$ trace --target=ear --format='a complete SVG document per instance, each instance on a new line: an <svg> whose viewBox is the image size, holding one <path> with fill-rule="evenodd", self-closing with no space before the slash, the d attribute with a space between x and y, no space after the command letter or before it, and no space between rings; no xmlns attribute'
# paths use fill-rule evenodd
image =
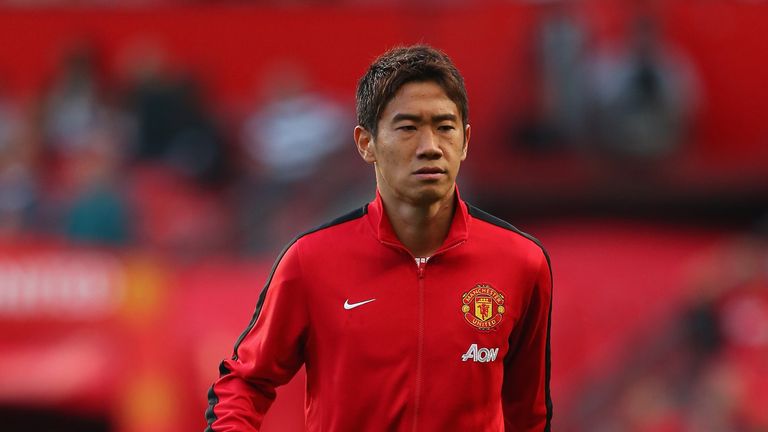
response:
<svg viewBox="0 0 768 432"><path fill-rule="evenodd" d="M354 139L359 153L365 162L370 163L376 162L374 151L375 147L372 134L362 126L359 125L354 128Z"/></svg>
<svg viewBox="0 0 768 432"><path fill-rule="evenodd" d="M468 146L470 139L471 132L471 128L469 124L467 124L465 128L464 135L464 141L462 151L461 160L463 161L466 159L468 150Z"/></svg>

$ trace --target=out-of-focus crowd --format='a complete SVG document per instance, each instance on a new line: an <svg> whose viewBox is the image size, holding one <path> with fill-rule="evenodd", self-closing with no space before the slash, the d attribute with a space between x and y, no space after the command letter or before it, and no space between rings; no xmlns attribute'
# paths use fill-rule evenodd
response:
<svg viewBox="0 0 768 432"><path fill-rule="evenodd" d="M155 46L140 47L117 73L105 74L99 51L85 41L64 54L55 75L32 101L21 101L4 88L0 70L0 231L3 237L42 235L104 245L136 245L193 255L219 251L272 252L298 232L371 199L373 178L356 156L350 133L354 124L353 103L316 90L309 73L290 61L273 64L260 83L251 107L243 109L213 104L201 81L172 63ZM566 152L603 157L615 183L637 183L637 179L657 176L660 164L682 151L697 103L696 76L687 59L669 47L652 15L637 14L622 44L589 48L587 28L571 5L557 2L543 7L533 43L532 98L523 114L500 114L499 123L517 152L545 155Z"/></svg>
<svg viewBox="0 0 768 432"><path fill-rule="evenodd" d="M5 239L44 237L97 245L147 247L183 256L238 251L245 253L272 252L302 228L308 228L347 207L357 205L369 184L361 180L362 163L348 162L357 157L350 137L355 115L331 95L315 92L302 68L287 61L271 68L252 107L235 114L210 102L203 86L191 74L173 69L158 51L146 50L117 77L105 76L97 50L84 42L64 54L54 77L32 102L21 101L0 84L0 234Z"/></svg>
<svg viewBox="0 0 768 432"><path fill-rule="evenodd" d="M648 323L648 332L637 338L622 360L621 366L587 385L567 421L575 430L645 432L758 432L768 430L768 339L768 239L765 226L761 226L757 233L737 238L705 255L692 265L689 296L669 322Z"/></svg>

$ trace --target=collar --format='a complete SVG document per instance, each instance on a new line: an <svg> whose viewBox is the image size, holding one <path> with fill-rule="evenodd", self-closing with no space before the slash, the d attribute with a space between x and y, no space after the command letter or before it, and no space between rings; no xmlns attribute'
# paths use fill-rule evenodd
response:
<svg viewBox="0 0 768 432"><path fill-rule="evenodd" d="M378 240L384 243L391 244L406 249L397 236L385 211L381 196L377 188L375 198L368 206L368 219L375 234ZM442 245L435 253L436 254L455 246L467 240L468 236L468 226L469 216L466 203L460 198L458 186L455 187L455 196L457 205L448 234Z"/></svg>

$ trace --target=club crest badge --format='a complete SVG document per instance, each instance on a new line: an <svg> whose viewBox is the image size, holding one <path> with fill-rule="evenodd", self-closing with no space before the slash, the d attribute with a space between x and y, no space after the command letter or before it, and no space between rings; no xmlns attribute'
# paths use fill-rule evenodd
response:
<svg viewBox="0 0 768 432"><path fill-rule="evenodd" d="M462 295L462 303L461 310L464 315L465 320L472 326L480 330L493 330L499 325L502 320L505 309L504 303L505 299L503 294L487 284L478 284L473 288Z"/></svg>

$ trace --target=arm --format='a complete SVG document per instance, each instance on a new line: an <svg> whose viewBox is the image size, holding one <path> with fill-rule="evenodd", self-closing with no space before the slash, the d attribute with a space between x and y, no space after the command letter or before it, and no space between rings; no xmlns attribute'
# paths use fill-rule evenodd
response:
<svg viewBox="0 0 768 432"><path fill-rule="evenodd" d="M535 282L528 306L517 327L510 337L510 348L504 363L505 370L502 388L502 401L505 423L505 430L509 432L532 432L549 431L552 414L552 403L549 390L550 370L550 349L549 345L552 295L552 280L548 256L542 253Z"/></svg>
<svg viewBox="0 0 768 432"><path fill-rule="evenodd" d="M251 322L236 343L232 357L224 360L219 367L220 375L209 391L209 405L206 415L208 426L205 432L246 431L258 431L265 415L275 398L275 388L288 382L304 363L303 352L308 324L305 299L302 289L297 248L295 244L279 258L261 295Z"/></svg>

